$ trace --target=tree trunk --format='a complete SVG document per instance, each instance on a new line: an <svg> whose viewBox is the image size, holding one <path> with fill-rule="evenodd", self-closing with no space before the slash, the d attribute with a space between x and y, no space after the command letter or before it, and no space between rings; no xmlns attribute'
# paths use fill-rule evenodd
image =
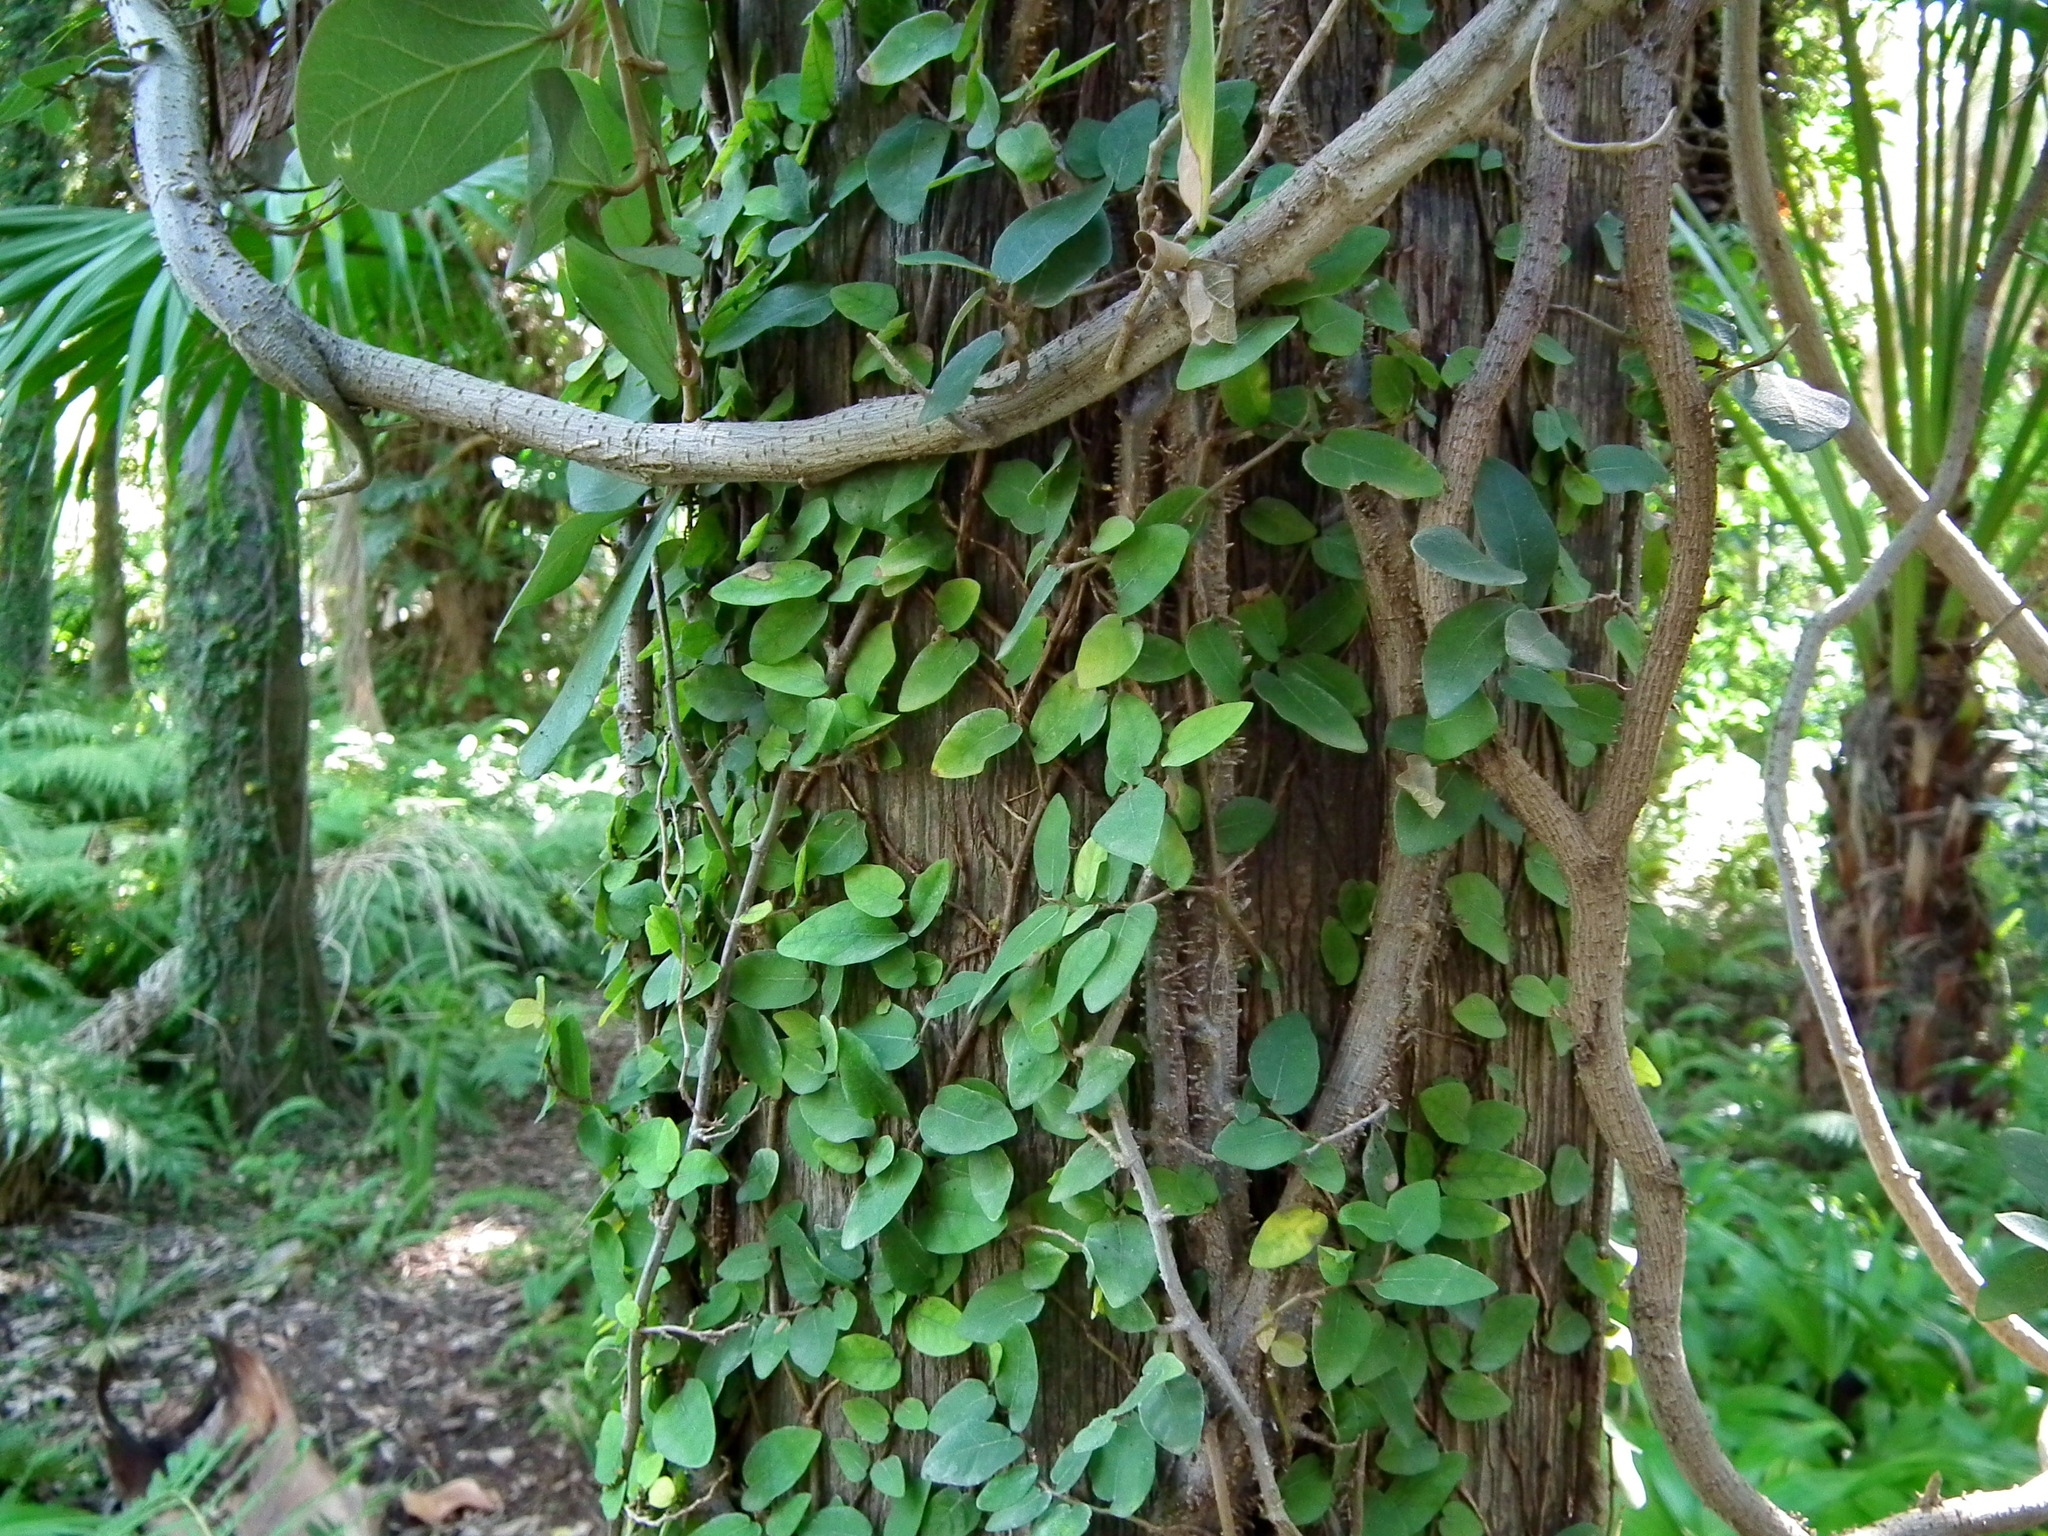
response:
<svg viewBox="0 0 2048 1536"><path fill-rule="evenodd" d="M334 498L329 519L323 573L325 577L325 616L333 650L333 679L342 719L350 725L371 732L383 731L386 723L376 691L371 652L369 584L366 567L360 498L351 493Z"/></svg>
<svg viewBox="0 0 2048 1536"><path fill-rule="evenodd" d="M264 395L252 388L229 419L216 398L183 446L169 536L167 605L175 699L185 750L186 873L180 935L182 985L200 1032L200 1050L238 1114L251 1120L289 1094L331 1089L326 999L314 928L307 795L307 689L302 653L297 510L285 485Z"/></svg>
<svg viewBox="0 0 2048 1536"><path fill-rule="evenodd" d="M55 409L46 395L20 399L0 440L0 708L14 709L47 668L52 641L52 560L56 507L51 434Z"/></svg>
<svg viewBox="0 0 2048 1536"><path fill-rule="evenodd" d="M741 687L763 629L720 643L703 590L749 560L795 559L799 505L830 497L803 555L824 565L865 544L863 515L904 472L888 465L825 488L731 488L696 510L666 578L688 666L686 739L738 852L728 864L702 821L686 840L683 761L621 810L603 920L631 939L651 838L673 825L667 867L691 871L680 914L690 981L669 961L636 968L622 942L611 1000L681 1004L690 1046L717 1019L733 1067L704 1089L725 1165L767 1173L762 1189L721 1182L692 1196L663 1315L696 1331L629 1356L629 1408L599 1443L611 1507L649 1487L649 1462L622 1453L653 1396L689 1378L706 1384L726 1425L718 1455L734 1477L769 1436L813 1425L838 1438L803 1484L813 1505L844 1498L895 1532L917 1498L926 1532L974 1529L973 1490L919 1484L899 1498L863 1474L886 1448L914 1468L930 1442L891 1434L873 1401L849 1404L790 1340L840 1300L837 1326L884 1342L902 1370L832 1374L901 1408L894 1423L916 1432L925 1406L979 1376L1046 1469L1080 1430L1127 1401L1155 1347L1175 1353L1206 1386L1209 1428L1159 1470L1127 1417L1088 1473L1095 1503L1159 1526L1235 1532L1272 1514L1251 1447L1269 1447L1298 1523L1331 1530L1421 1529L1447 1507L1443 1530L1551 1533L1606 1524L1604 1295L1586 1290L1609 1220L1608 1173L1561 1028L1508 1006L1509 986L1565 970L1560 910L1526 875L1537 852L1504 813L1455 843L1447 868L1497 883L1510 965L1453 936L1433 964L1443 912L1427 900L1374 914L1429 864L1396 852L1390 813L1418 683L1368 638L1345 500L1312 483L1289 451L1226 483L1261 445L1202 394L1175 394L1171 365L1053 431L956 462L884 518L896 549L923 535L942 548L932 580L826 609L825 691L891 654L874 708L901 708L903 662L959 632L981 656L939 706L911 705L881 744L814 772L777 766L817 729L819 703L776 693L742 717L710 687ZM1026 737L965 780L929 772L955 726L984 709L1042 731L1086 636L1118 614L1102 576L1063 579L1044 608L1045 634L998 658L1045 558L1012 522L1017 495L1065 456L1078 465L1069 535L1052 562L1087 573L1089 539L1180 486L1217 486L1177 581L1137 613L1150 633L1191 649L1221 631L1248 671L1303 656L1385 675L1363 752L1321 745L1261 706L1227 747L1165 779L1192 866L1170 889L1083 839L1147 772L1111 766L1132 717L1180 718L1253 692L1161 660L1099 690L1075 745ZM1468 1370L1478 1305L1448 1314L1401 1308L1347 1281L1402 1255L1349 1233L1354 1212L1442 1176L1455 1191L1495 1151L1566 1171L1557 1201L1526 1185L1489 1238L1473 1196L1445 1250L1486 1271L1536 1319L1528 1346ZM1607 161L1572 165L1563 268L1547 328L1576 359L1529 366L1501 421L1497 452L1552 484L1565 459L1533 443L1572 412L1588 446L1632 441L1618 341L1625 320L1593 226L1618 201ZM1446 163L1404 194L1385 271L1413 324L1373 311L1395 343L1436 359L1485 339L1506 274L1501 232L1523 216L1511 179L1474 158ZM1196 1317L1161 1335L1174 1291L1121 1298L1097 1245L1143 1241L1145 1187L1103 1181L1058 1203L1031 1192L1117 1138L1066 1113L1066 1082L1035 1098L1020 1089L1037 1034L1068 1010L1053 1050L1129 1052L1126 1094L1156 1180L1185 1198L1213 1178L1214 1203L1170 1229ZM909 953L826 970L821 997L711 983L721 943L765 949L789 924L727 926L720 903L822 909L838 898L825 870L907 879L951 862L950 897ZM1022 205L987 175L933 194L917 227L873 217L831 219L806 248L812 279L900 283L912 324L894 345L939 348L969 283L953 270L898 267L898 252L940 249L982 259ZM1102 122L1177 75L1185 12L1158 2L1106 9L1024 4L992 29L1017 80L1056 47L1067 60L1114 42L1123 66L1086 75L1074 110ZM960 996L930 1012L907 1056L891 1045L940 981L1003 963L1009 936L1065 900L1070 937L1122 904L1159 922L1132 995L1053 1003L1064 955L991 974L990 1018ZM1346 16L1308 77L1280 144L1298 161L1377 97L1407 52L1368 16ZM795 383L799 415L844 405L859 339L836 328L752 349L751 377ZM1633 498L1609 497L1566 522L1567 543L1591 590L1633 605L1642 535ZM1556 61L1550 111L1585 138L1621 139L1616 34L1600 31ZM1374 404L1365 369L1290 348L1271 354L1271 384L1331 388L1328 424L1380 422L1430 449L1433 418ZM1211 1151L1235 1119L1282 1099L1338 1162L1242 1167ZM653 1294L661 1206L629 1175L614 1187L620 1273L598 1263L600 1295ZM1250 11L1225 47L1268 97L1321 11L1293 3ZM1023 1326L968 1339L955 1311L1082 1246ZM901 112L847 89L806 170L823 187ZM869 1243L840 1244L859 1197L920 1146L924 1195ZM837 1050L897 1072L902 1107L866 1114L818 1062L818 1014L837 1021ZM994 1159L948 1153L925 1108L950 1101L1003 1123L1020 1108ZM1540 716L1507 705L1507 726L1575 805L1587 785ZM1314 1219L1326 1256L1255 1270L1247 1259L1281 1213ZM797 62L804 32L743 8L730 56ZM1315 1390L1351 1305L1369 1308L1384 1342ZM1569 622L1578 664L1611 678L1610 603ZM1258 497L1286 497L1321 540L1256 537ZM1266 1082L1279 1058L1299 1075L1312 1042L1325 1076L1319 1102ZM1422 943L1421 984L1358 999L1367 981ZM962 576L980 584L974 617L943 616L934 588ZM1030 336L1049 334L1094 300L1006 316ZM1500 1000L1500 1037L1453 1014L1474 993ZM1237 1413L1196 1339L1213 1334L1243 1394ZM1506 1131L1490 1143L1464 1124L1456 1084ZM1236 828L1271 814L1271 833L1249 850L1217 831L1219 812ZM1409 523L1385 504L1374 515L1404 563ZM688 1490L722 1511L737 1485L707 1474ZM1453 5L1426 35L1445 36L1477 7ZM645 1059L677 1057L672 1022Z"/></svg>
<svg viewBox="0 0 2048 1536"><path fill-rule="evenodd" d="M1929 1112L1954 1108L1988 1120L2006 1100L1993 1072L2011 1047L2011 1033L1993 971L1995 944L1988 904L1973 871L1990 823L1984 808L2000 797L2007 775L2006 744L1991 737L1987 703L1974 673L1977 629L1947 640L1936 629L1945 584L1930 570L1919 624L1913 685L1904 699L1881 675L1845 717L1838 756L1819 776L1827 801L1829 886L1822 900L1823 933L1860 1037L1882 1086L1915 1099ZM1829 1104L1839 1099L1824 1039L1807 1009L1801 1019L1805 1079L1810 1096Z"/></svg>
<svg viewBox="0 0 2048 1536"><path fill-rule="evenodd" d="M52 394L17 400L8 428L0 434L0 709L12 709L46 669L51 649L53 545L56 509L51 431L55 423ZM0 126L0 208L51 203L62 197L62 145L31 119ZM69 11L63 0L5 0L0 5L0 79L13 80L44 58L43 49Z"/></svg>
<svg viewBox="0 0 2048 1536"><path fill-rule="evenodd" d="M90 671L94 691L105 700L125 699L131 690L128 638L128 605L125 538L120 502L121 439L119 425L109 414L103 415L97 432L91 479L94 514L92 560L91 652Z"/></svg>

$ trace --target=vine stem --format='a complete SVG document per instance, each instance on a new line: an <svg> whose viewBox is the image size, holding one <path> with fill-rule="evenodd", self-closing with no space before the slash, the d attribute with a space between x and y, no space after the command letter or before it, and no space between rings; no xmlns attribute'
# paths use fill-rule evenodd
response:
<svg viewBox="0 0 2048 1536"><path fill-rule="evenodd" d="M705 1012L704 1034L689 1121L681 1142L683 1157L707 1140L714 1080L746 914L753 904L780 826L790 807L799 771L785 763L778 771L763 823L751 846L750 856L720 950L718 982ZM641 1367L646 1331L640 1326L664 1268L666 1251L683 1215L683 1200L671 1199L656 1224L654 1238L634 1289L635 1321L626 1352L621 1447L626 1466L630 1468L642 1417ZM876 601L875 588L865 592L838 646L832 650L827 675L828 691L842 683L852 656L872 620Z"/></svg>
<svg viewBox="0 0 2048 1536"><path fill-rule="evenodd" d="M736 851L728 830L713 805L708 781L701 764L683 743L680 729L681 713L678 695L677 667L660 567L658 559L649 566L658 635L663 652L665 705L671 746L696 796L700 811L729 868L736 862Z"/></svg>
<svg viewBox="0 0 2048 1536"><path fill-rule="evenodd" d="M1117 1159L1129 1175L1140 1200L1174 1322L1194 1350L1237 1421L1251 1457L1267 1520L1284 1536L1302 1536L1287 1514L1262 1422L1187 1291L1172 1244L1170 1219L1159 1199L1134 1134L1120 1089L1106 1105L1115 1137Z"/></svg>

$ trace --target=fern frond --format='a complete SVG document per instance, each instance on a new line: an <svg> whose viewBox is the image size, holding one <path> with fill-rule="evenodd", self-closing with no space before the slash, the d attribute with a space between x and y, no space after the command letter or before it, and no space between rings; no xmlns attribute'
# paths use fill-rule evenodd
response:
<svg viewBox="0 0 2048 1536"><path fill-rule="evenodd" d="M172 1109L160 1093L133 1078L124 1062L109 1055L81 1050L67 1043L55 1023L22 1009L0 1018L0 1153L13 1160L44 1150L63 1162L90 1148L97 1149L107 1173L135 1183L158 1177L181 1178L193 1170L193 1129L189 1117Z"/></svg>

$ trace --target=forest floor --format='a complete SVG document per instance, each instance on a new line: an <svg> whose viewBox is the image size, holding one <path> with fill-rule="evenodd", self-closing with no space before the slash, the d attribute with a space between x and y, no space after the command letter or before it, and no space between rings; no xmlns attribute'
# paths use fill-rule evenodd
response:
<svg viewBox="0 0 2048 1536"><path fill-rule="evenodd" d="M312 1145L236 1163L226 1196L211 1177L185 1208L142 1209L113 1191L34 1225L0 1229L0 1431L62 1457L61 1495L76 1502L106 1503L93 1418L93 1367L105 1352L122 1361L116 1408L135 1420L153 1403L188 1401L210 1368L204 1335L222 1334L259 1351L281 1375L305 1424L332 1461L367 1484L383 1530L421 1532L394 1495L470 1476L503 1503L499 1512L473 1512L444 1527L453 1536L592 1536L602 1528L584 1449L561 1426L582 1417L575 1395L585 1335L550 1294L581 1252L581 1218L599 1187L574 1143L574 1115L558 1111L536 1122L531 1102L504 1104L492 1129L449 1136L439 1149L429 1215L414 1230L365 1244L360 1234L398 1199L393 1171Z"/></svg>

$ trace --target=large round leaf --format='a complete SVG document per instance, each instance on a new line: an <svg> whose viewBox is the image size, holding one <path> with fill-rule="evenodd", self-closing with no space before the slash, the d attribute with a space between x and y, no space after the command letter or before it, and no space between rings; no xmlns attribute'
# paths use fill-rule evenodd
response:
<svg viewBox="0 0 2048 1536"><path fill-rule="evenodd" d="M298 144L307 172L318 182L339 179L367 205L390 209L411 209L506 153L526 128L526 86L529 75L559 52L549 11L538 0L337 0L321 13L298 66L295 113Z"/></svg>

